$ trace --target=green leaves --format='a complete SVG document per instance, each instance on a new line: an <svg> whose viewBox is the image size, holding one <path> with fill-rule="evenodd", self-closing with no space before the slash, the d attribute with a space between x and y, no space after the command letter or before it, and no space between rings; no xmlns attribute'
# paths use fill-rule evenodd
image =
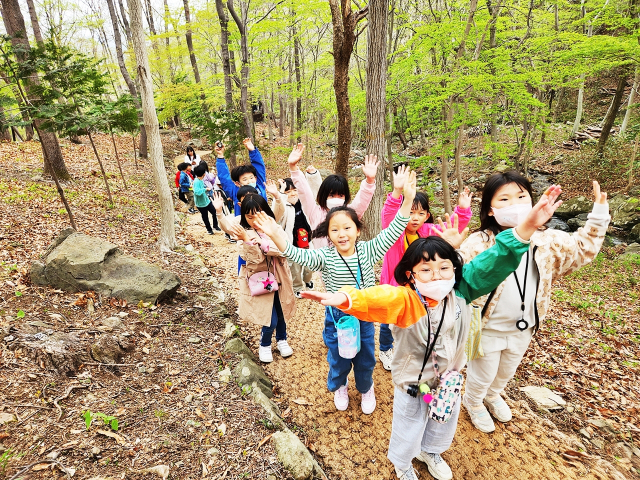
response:
<svg viewBox="0 0 640 480"><path fill-rule="evenodd" d="M103 420L104 424L109 426L113 431L118 431L119 425L117 418L113 416L109 416L103 413L99 412L92 412L89 410L87 410L81 415L85 422L86 430L89 430L93 419L97 418Z"/></svg>

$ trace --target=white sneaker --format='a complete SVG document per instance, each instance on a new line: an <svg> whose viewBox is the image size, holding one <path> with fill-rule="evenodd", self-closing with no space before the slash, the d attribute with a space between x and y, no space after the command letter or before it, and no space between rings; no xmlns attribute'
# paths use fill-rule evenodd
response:
<svg viewBox="0 0 640 480"><path fill-rule="evenodd" d="M398 480L417 480L418 478L416 470L411 466L410 468L404 471L401 470L397 467L395 467L395 471L398 478Z"/></svg>
<svg viewBox="0 0 640 480"><path fill-rule="evenodd" d="M490 433L495 431L495 425L487 409L484 405L473 406L468 404L466 401L466 394L463 398L463 404L470 416L471 420L473 424L477 429L483 433Z"/></svg>
<svg viewBox="0 0 640 480"><path fill-rule="evenodd" d="M508 422L512 420L512 413L509 407L501 396L498 396L494 398L484 398L484 404L488 410L498 421L503 422Z"/></svg>
<svg viewBox="0 0 640 480"><path fill-rule="evenodd" d="M416 458L426 464L429 472L436 480L450 480L454 477L449 466L439 454L434 454L425 452L421 452Z"/></svg>
<svg viewBox="0 0 640 480"><path fill-rule="evenodd" d="M385 351L380 351L379 354L379 358L385 370L390 371L391 369L391 365L393 358L393 347L392 349Z"/></svg>
<svg viewBox="0 0 640 480"><path fill-rule="evenodd" d="M362 394L361 403L361 408L363 413L368 415L372 413L376 407L376 401L374 389L373 383L368 392Z"/></svg>
<svg viewBox="0 0 640 480"><path fill-rule="evenodd" d="M259 358L261 362L267 363L271 363L273 360L272 351L271 346L260 346L259 349Z"/></svg>
<svg viewBox="0 0 640 480"><path fill-rule="evenodd" d="M348 407L349 403L348 388L348 383L334 392L334 403L337 410L341 411L345 411Z"/></svg>
<svg viewBox="0 0 640 480"><path fill-rule="evenodd" d="M286 340L279 340L281 341L277 341L277 348L280 353L282 357L287 357L292 355L293 351Z"/></svg>

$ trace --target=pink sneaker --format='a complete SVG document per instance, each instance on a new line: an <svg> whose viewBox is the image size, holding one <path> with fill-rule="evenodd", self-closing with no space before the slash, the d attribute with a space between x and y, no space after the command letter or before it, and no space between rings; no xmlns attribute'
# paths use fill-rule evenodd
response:
<svg viewBox="0 0 640 480"><path fill-rule="evenodd" d="M368 392L362 394L361 404L361 408L363 413L368 415L372 413L375 409L376 405L376 400L374 390L374 386L373 383Z"/></svg>
<svg viewBox="0 0 640 480"><path fill-rule="evenodd" d="M334 392L334 403L337 410L341 411L345 411L348 407L349 403L348 388L348 384L344 385Z"/></svg>

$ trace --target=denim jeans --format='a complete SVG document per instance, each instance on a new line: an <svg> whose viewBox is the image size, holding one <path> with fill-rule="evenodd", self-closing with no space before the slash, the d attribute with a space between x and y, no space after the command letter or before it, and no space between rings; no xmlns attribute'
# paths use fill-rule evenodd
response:
<svg viewBox="0 0 640 480"><path fill-rule="evenodd" d="M278 291L276 291L274 295L274 299L272 311L271 322L270 327L262 326L260 346L271 346L272 342L272 336L275 328L276 334L276 341L285 340L287 339L286 330L286 325L281 305L279 299Z"/></svg>
<svg viewBox="0 0 640 480"><path fill-rule="evenodd" d="M389 324L384 324L380 323L379 342L379 347L380 351L387 351L393 348L393 336L391 332Z"/></svg>
<svg viewBox="0 0 640 480"><path fill-rule="evenodd" d="M325 344L328 348L327 357L329 368L327 384L329 391L334 392L347 383L347 377L353 367L357 391L364 393L369 391L373 384L372 374L376 363L375 354L375 329L373 323L360 321L361 349L353 359L345 359L339 356L337 334L334 321L347 314L333 307L326 307L325 316L325 324L323 332L323 337ZM333 309L333 319L332 317L329 309Z"/></svg>

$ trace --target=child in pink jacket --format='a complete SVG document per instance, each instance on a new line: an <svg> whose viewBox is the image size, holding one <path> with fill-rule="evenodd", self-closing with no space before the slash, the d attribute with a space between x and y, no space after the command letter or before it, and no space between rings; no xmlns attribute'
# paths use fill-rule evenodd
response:
<svg viewBox="0 0 640 480"><path fill-rule="evenodd" d="M394 276L394 271L408 247L416 239L435 235L434 230L441 232L442 228L433 222L433 217L429 210L429 203L428 196L422 192L417 192L411 210L411 218L404 233L386 253L383 260L380 283L397 286ZM382 210L382 229L386 228L394 218L402 203L402 186L398 189L395 185L404 185L404 178L408 173L409 169L405 166L400 166L397 173L394 173L394 190L388 196ZM393 356L393 336L388 324L380 324L379 342L380 346L379 358L385 370L391 370L391 364ZM458 205L454 210L454 215L458 216L458 226L460 233L464 230L470 221L471 215L470 203L471 197L469 189L465 187L464 191L460 193Z"/></svg>
<svg viewBox="0 0 640 480"><path fill-rule="evenodd" d="M288 159L291 177L297 190L302 209L312 230L325 220L328 211L335 207L346 205L356 211L358 218L361 218L368 207L375 192L375 179L378 166L377 157L371 155L365 156L362 168L365 177L353 202L350 202L351 198L347 179L340 175L330 175L325 178L320 186L317 196L317 204L307 179L298 166L305 148L303 144L298 144L294 148ZM317 238L312 241L315 248L320 248L328 246L328 238ZM312 175L319 175L318 171Z"/></svg>

